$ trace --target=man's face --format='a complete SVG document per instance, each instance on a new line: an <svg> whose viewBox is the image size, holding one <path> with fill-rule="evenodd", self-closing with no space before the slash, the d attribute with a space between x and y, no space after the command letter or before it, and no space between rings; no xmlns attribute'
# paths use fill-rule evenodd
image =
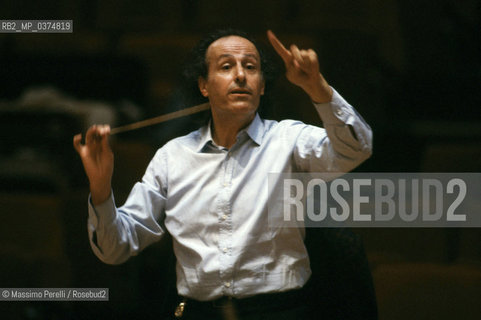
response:
<svg viewBox="0 0 481 320"><path fill-rule="evenodd" d="M218 39L210 45L206 53L206 59L208 67L208 72L207 79L199 78L199 87L203 96L209 99L213 113L236 116L234 115L253 117L259 105L260 100L260 96L264 94L264 79L261 71L260 56L255 46L251 42L244 38L237 36L229 36Z"/></svg>

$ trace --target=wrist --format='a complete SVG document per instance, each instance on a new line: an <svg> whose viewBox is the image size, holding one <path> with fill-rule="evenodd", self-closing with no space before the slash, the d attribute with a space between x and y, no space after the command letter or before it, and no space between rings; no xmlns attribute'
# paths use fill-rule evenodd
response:
<svg viewBox="0 0 481 320"><path fill-rule="evenodd" d="M318 83L316 80L316 84L309 86L311 87L304 88L304 90L309 96L312 102L320 104L329 102L332 100L333 92L332 88L329 85L322 77Z"/></svg>
<svg viewBox="0 0 481 320"><path fill-rule="evenodd" d="M98 205L102 203L103 203L109 199L111 192L111 188L110 186L106 186L102 188L93 188L92 185L90 189L92 204L94 205Z"/></svg>

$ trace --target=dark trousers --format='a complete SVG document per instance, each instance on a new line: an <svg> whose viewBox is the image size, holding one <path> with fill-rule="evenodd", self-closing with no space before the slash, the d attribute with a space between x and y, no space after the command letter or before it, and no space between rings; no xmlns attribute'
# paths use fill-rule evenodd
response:
<svg viewBox="0 0 481 320"><path fill-rule="evenodd" d="M278 309L241 310L237 309L229 310L229 308L221 308L209 310L210 311L205 310L201 311L193 309L189 310L186 309L184 316L179 319L186 320L260 320L297 320L301 319L306 320L310 319L307 306L304 305L286 308L280 305Z"/></svg>
<svg viewBox="0 0 481 320"><path fill-rule="evenodd" d="M214 301L201 302L193 300L186 299L183 314L177 319L186 320L198 319L221 320L267 320L271 319L282 320L296 320L298 319L309 320L309 309L306 298L305 291L301 290L293 290L286 292L279 293L263 294L243 299L239 299L224 297Z"/></svg>

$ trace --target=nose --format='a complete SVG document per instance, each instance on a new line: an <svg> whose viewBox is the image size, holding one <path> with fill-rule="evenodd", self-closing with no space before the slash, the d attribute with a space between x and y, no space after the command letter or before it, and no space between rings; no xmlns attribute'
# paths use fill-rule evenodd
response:
<svg viewBox="0 0 481 320"><path fill-rule="evenodd" d="M238 64L235 69L235 81L238 83L244 83L246 79L245 78L245 71L243 67L243 66Z"/></svg>

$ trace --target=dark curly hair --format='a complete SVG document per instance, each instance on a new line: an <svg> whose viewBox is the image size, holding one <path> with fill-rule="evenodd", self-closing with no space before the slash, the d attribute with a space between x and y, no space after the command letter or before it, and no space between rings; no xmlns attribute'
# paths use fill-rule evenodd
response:
<svg viewBox="0 0 481 320"><path fill-rule="evenodd" d="M260 55L261 69L265 83L264 95L261 97L258 111L263 118L270 113L272 99L271 94L273 85L279 74L279 68L275 65L274 61L264 48L257 43L251 36L241 30L231 29L221 29L213 32L201 39L191 52L184 66L181 76L180 90L175 94L178 105L186 107L207 102L207 98L201 95L198 85L198 77L207 78L208 70L208 62L206 59L206 54L210 45L218 39L230 36L238 36L246 39L253 43Z"/></svg>

